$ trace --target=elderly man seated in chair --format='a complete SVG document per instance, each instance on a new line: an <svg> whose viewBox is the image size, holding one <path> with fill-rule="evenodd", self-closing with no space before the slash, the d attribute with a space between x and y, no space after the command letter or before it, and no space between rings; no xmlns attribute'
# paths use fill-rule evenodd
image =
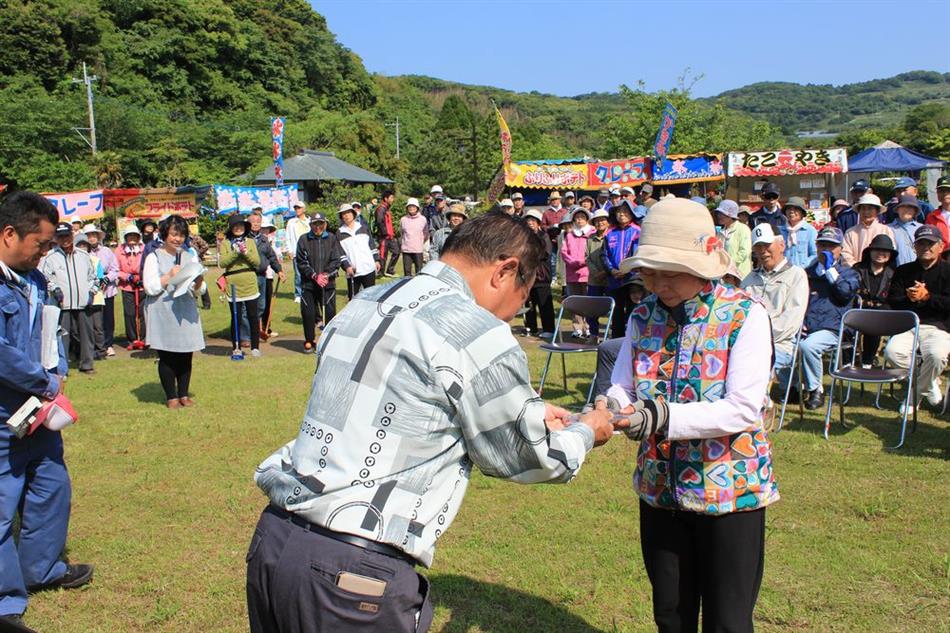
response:
<svg viewBox="0 0 950 633"><path fill-rule="evenodd" d="M774 351L774 363L773 370L778 380L780 393L784 396L790 377L795 338L803 323L809 298L808 281L804 268L793 265L785 256L785 239L770 223L761 223L752 230L752 247L758 266L742 280L741 287L763 302L770 317ZM799 396L796 389L789 396L796 401Z"/></svg>

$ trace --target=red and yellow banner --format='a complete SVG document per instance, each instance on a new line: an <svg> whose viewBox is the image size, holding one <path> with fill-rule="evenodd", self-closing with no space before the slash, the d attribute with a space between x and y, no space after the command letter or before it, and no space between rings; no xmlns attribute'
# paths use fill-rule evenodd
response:
<svg viewBox="0 0 950 633"><path fill-rule="evenodd" d="M588 165L584 163L578 164L528 164L510 163L505 173L505 182L508 187L549 189L560 188L584 188L587 184Z"/></svg>
<svg viewBox="0 0 950 633"><path fill-rule="evenodd" d="M165 216L176 214L188 218L197 216L201 201L207 192L207 187L200 195L196 192L182 192L176 188L159 188L155 189L114 189L106 190L105 205L110 212L116 212L118 216L133 219L159 219Z"/></svg>
<svg viewBox="0 0 950 633"><path fill-rule="evenodd" d="M640 156L626 159L588 163L588 178L587 187L594 188L636 185L645 182L650 176L648 159Z"/></svg>

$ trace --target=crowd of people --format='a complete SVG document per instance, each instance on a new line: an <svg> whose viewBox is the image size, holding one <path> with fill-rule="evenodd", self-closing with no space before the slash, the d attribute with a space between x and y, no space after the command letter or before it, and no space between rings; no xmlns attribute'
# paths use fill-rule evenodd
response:
<svg viewBox="0 0 950 633"><path fill-rule="evenodd" d="M759 338L772 340L769 369L784 394L797 341L804 392L791 388L791 399L812 410L823 405L823 354L834 349L843 314L852 307L910 310L919 316L919 395L909 406L939 405L943 397L941 380L950 352L950 178L936 184L940 206L931 208L916 197L915 182L904 178L886 205L861 179L852 185L848 201L833 201L829 222L815 226L801 197L785 198L773 182L762 187L763 206L754 211L727 199L653 197L652 186L615 188L588 195L551 191L545 207L526 207L523 193L514 192L470 228L469 207L434 186L423 202L411 196L397 220L394 192L385 190L364 216L361 202L340 203L333 220L298 201L286 226L284 249L277 244L277 226L259 210L228 218L226 230L217 236L218 290L230 309L233 346L260 357L262 342L277 336L270 322L288 257L294 272L294 294L303 322L303 352L314 352L330 338L316 332L333 327L340 276L345 279L349 307L395 301L389 317L372 308L381 329L403 309L399 287L427 289L461 305L473 300L506 322L523 313L523 334L550 341L555 330L554 294L612 297L616 306L612 323L571 315L569 338L600 343L596 411L621 412L640 421L628 435L640 440L644 463L661 463L668 448L655 440L659 432L683 440L736 435L731 421L716 422L714 430L692 428L675 405L648 397L649 407L630 395L664 389L656 371L649 383L633 383L633 347L662 356L662 337L631 338L631 326L642 332L673 331L704 316L715 328L720 372L681 384L680 404L723 383L728 358L738 350L767 348ZM60 222L55 208L39 195L23 192L9 195L0 208L0 305L4 312L0 359L10 370L10 389L0 390L0 416L11 417L27 393L49 400L61 392L70 357L80 373L95 374L95 362L115 356L115 298L120 295L127 349L156 351L159 379L170 410L194 406L190 388L193 354L206 346L200 311L212 306L203 264L210 247L177 215L124 228L119 245L109 249L105 232L93 224ZM62 564L49 548L65 539L65 524L49 517L69 497L59 433L41 429L29 437L37 450L22 458L50 476L43 491L49 502L25 523L19 553L6 534L0 541L0 615L22 613L28 588L81 586L92 578L91 566ZM709 515L739 513L738 498L760 510L778 498L769 472L754 491L727 490L730 501L712 509L675 497L650 467L638 471L644 541L663 543L686 528L663 511L677 508ZM601 417L580 423L546 410L544 425L572 428L582 442L553 459L543 477L567 480L595 441L606 441ZM908 332L883 341L870 336L858 341L861 365L908 367L914 339ZM57 308L60 358L53 364L38 362L45 307ZM661 611L675 602L677 591L657 584L669 562L645 556L654 586L654 606ZM452 321L456 316L425 312L425 320L461 345L472 333ZM749 617L761 574L752 555L743 567L747 583L742 618ZM473 461L513 478L526 471L495 463L492 448ZM469 368L492 385L505 383L500 364ZM286 468L276 479L259 482L272 498L285 498ZM744 421L758 383L748 383L736 407ZM403 281L376 290L376 279L394 275L401 254ZM430 545L399 550L413 562L432 556ZM505 249L505 234L533 263L525 267ZM754 541L764 518L735 528ZM0 480L19 499L30 482ZM722 307L734 320L700 309L700 304ZM446 384L450 399L462 399L461 386ZM505 376L522 375L514 359ZM712 582L722 570L699 570ZM12 455L7 425L2 450ZM486 392L476 396L481 406L495 397ZM42 535L43 547L33 544L31 529ZM701 363L701 347L695 347L692 362ZM2 522L17 511L3 506ZM757 429L749 441L764 443ZM496 433L488 427L472 433Z"/></svg>

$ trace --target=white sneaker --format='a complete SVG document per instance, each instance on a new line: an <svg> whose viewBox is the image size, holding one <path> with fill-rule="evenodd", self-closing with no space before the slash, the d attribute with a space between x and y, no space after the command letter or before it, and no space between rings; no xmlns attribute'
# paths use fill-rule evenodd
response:
<svg viewBox="0 0 950 633"><path fill-rule="evenodd" d="M905 413L905 408L907 408L905 403L901 403L899 410L899 414L903 416ZM915 406L911 405L907 410L907 416L912 416L916 408Z"/></svg>
<svg viewBox="0 0 950 633"><path fill-rule="evenodd" d="M924 395L928 403L935 407L939 405L943 398L943 394L939 379L935 379L930 388Z"/></svg>
<svg viewBox="0 0 950 633"><path fill-rule="evenodd" d="M116 353L113 346L109 346L106 351L106 356L109 357L113 357L117 354Z"/></svg>
<svg viewBox="0 0 950 633"><path fill-rule="evenodd" d="M301 302L301 298L299 296L294 298L294 302L298 304Z"/></svg>
<svg viewBox="0 0 950 633"><path fill-rule="evenodd" d="M279 335L279 333L275 331L271 331L269 334L270 337L278 337Z"/></svg>
<svg viewBox="0 0 950 633"><path fill-rule="evenodd" d="M258 349L254 349L252 350L251 351L251 356L257 358L262 356L262 352Z"/></svg>

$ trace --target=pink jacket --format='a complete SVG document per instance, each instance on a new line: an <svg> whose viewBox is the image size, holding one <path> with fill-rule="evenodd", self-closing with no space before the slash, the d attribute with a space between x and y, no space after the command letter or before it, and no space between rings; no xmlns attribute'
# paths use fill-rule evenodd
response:
<svg viewBox="0 0 950 633"><path fill-rule="evenodd" d="M586 247L588 236L594 232L592 227L587 226L581 233L574 227L564 234L560 255L565 265L566 283L587 283L589 273L586 261Z"/></svg>
<svg viewBox="0 0 950 633"><path fill-rule="evenodd" d="M141 264L143 245L139 244L137 253L130 253L127 247L124 244L117 247L114 251L118 265L118 289L131 292L135 289L129 281L129 275L135 275L139 280L139 285L141 285Z"/></svg>
<svg viewBox="0 0 950 633"><path fill-rule="evenodd" d="M428 237L428 221L420 212L414 216L406 215L402 217L400 221L401 237L401 250L405 253L424 253L424 243Z"/></svg>

